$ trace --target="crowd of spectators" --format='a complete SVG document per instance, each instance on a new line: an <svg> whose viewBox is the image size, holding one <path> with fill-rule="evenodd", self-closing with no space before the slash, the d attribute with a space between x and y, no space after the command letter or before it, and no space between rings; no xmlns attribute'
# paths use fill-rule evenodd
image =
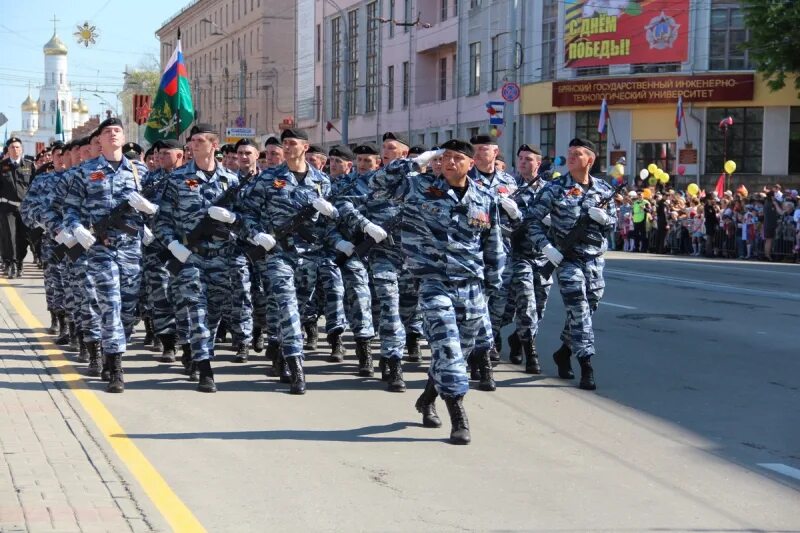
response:
<svg viewBox="0 0 800 533"><path fill-rule="evenodd" d="M735 192L727 191L720 197L714 192L693 196L684 191L648 188L617 195L618 224L616 232L610 238L609 249L632 252L728 258L800 263L800 201L797 190L783 190L779 184L751 194L741 185Z"/></svg>

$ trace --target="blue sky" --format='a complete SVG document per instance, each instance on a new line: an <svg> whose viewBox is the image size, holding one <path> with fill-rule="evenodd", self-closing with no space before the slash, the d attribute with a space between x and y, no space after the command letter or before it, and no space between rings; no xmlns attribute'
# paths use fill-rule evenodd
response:
<svg viewBox="0 0 800 533"><path fill-rule="evenodd" d="M69 3L39 0L3 1L0 22L0 111L8 117L8 131L19 129L21 125L20 105L27 96L29 81L32 86L33 99L37 99L38 87L44 81L44 56L41 49L53 34L53 16L57 19L58 34L68 47L69 74L74 96L82 95L89 105L92 115L101 113L110 106L92 93L96 93L112 105L119 105L115 95L122 88L124 66L136 67L150 61L158 61L159 44L154 32L168 19L190 1L156 0L137 0L133 2L118 0L73 0ZM78 44L73 34L86 21L95 26L100 34L96 44L87 48ZM5 132L5 126L0 129L0 136Z"/></svg>

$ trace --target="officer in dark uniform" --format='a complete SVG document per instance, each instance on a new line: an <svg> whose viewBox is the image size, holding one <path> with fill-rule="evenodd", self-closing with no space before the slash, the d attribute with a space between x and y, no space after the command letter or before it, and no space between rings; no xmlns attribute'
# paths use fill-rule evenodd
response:
<svg viewBox="0 0 800 533"><path fill-rule="evenodd" d="M135 160L142 161L143 148L138 144L134 142L128 142L123 145L122 150L124 155L130 160Z"/></svg>
<svg viewBox="0 0 800 533"><path fill-rule="evenodd" d="M33 162L23 159L22 141L16 137L11 137L6 142L7 158L0 163L0 253L3 264L3 274L9 277L21 277L22 273L23 261L27 253L27 231L20 217L19 207L29 187L35 173Z"/></svg>

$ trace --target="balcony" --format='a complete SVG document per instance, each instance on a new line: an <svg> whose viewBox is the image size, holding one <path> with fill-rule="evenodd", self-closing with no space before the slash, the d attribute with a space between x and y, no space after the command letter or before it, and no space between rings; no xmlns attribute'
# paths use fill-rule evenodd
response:
<svg viewBox="0 0 800 533"><path fill-rule="evenodd" d="M434 25L430 28L425 29L421 29L415 32L415 47L416 53L431 53L442 47L456 44L458 37L458 19L454 16L445 21Z"/></svg>

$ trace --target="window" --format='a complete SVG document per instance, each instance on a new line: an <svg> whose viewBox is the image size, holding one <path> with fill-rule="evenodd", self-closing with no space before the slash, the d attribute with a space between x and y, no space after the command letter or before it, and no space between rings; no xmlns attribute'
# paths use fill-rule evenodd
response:
<svg viewBox="0 0 800 533"><path fill-rule="evenodd" d="M747 52L740 47L748 38L748 32L745 26L743 12L739 4L734 0L713 0L711 10L710 38L709 43L709 70L742 70L751 68Z"/></svg>
<svg viewBox="0 0 800 533"><path fill-rule="evenodd" d="M471 138L475 137L480 134L480 127L473 127L467 129L467 135L468 139L473 139Z"/></svg>
<svg viewBox="0 0 800 533"><path fill-rule="evenodd" d="M439 100L443 101L447 99L447 57L443 57L439 59Z"/></svg>
<svg viewBox="0 0 800 533"><path fill-rule="evenodd" d="M553 159L556 155L555 151L556 135L556 114L554 113L540 114L540 139L539 144L543 157L547 156Z"/></svg>
<svg viewBox="0 0 800 533"><path fill-rule="evenodd" d="M722 172L725 160L734 160L737 165L737 173L761 173L762 167L762 160L763 108L749 107L745 108L708 108L706 122L706 150L705 173L716 174ZM723 152L725 141L724 132L718 126L719 122L728 115L733 118L734 124L728 128L727 137L727 151Z"/></svg>
<svg viewBox="0 0 800 533"><path fill-rule="evenodd" d="M795 174L800 173L800 107L792 107L790 113L790 124L789 147L789 173Z"/></svg>
<svg viewBox="0 0 800 533"><path fill-rule="evenodd" d="M481 42L474 42L469 45L470 58L469 67L469 88L468 95L476 95L480 93L480 54Z"/></svg>
<svg viewBox="0 0 800 533"><path fill-rule="evenodd" d="M502 70L500 64L500 36L498 35L491 38L491 91L497 90L499 74Z"/></svg>
<svg viewBox="0 0 800 533"><path fill-rule="evenodd" d="M457 78L460 74L459 66L457 60L457 54L453 54L452 59L453 80L452 83L452 98L458 98L457 90L458 92L458 82L461 78Z"/></svg>
<svg viewBox="0 0 800 533"><path fill-rule="evenodd" d="M404 22L409 22L413 21L412 10L412 0L404 0ZM409 33L410 29L410 26L404 26L403 29L404 33Z"/></svg>
<svg viewBox="0 0 800 533"><path fill-rule="evenodd" d="M64 81L64 77L63 73L59 73L59 83L63 85Z"/></svg>
<svg viewBox="0 0 800 533"><path fill-rule="evenodd" d="M366 69L367 84L366 89L366 112L373 112L377 110L378 70L378 18L377 1L372 1L366 6L367 20L367 45L366 58L367 62Z"/></svg>
<svg viewBox="0 0 800 533"><path fill-rule="evenodd" d="M357 114L358 80L359 82L358 61L359 54L358 47L358 8L348 12L348 40L349 56L348 60L349 76L349 85L346 89L348 92L349 114Z"/></svg>
<svg viewBox="0 0 800 533"><path fill-rule="evenodd" d="M599 114L595 109L591 111L583 111L575 113L576 124L575 133L575 137L578 137L590 140L595 144L598 150L598 155L594 166L592 172L602 171L606 166L606 140L597 130L597 125Z"/></svg>
<svg viewBox="0 0 800 533"><path fill-rule="evenodd" d="M470 8L479 8L481 5L481 0L470 0Z"/></svg>
<svg viewBox="0 0 800 533"><path fill-rule="evenodd" d="M315 86L315 119L318 123L320 121L321 99L321 86Z"/></svg>
<svg viewBox="0 0 800 533"><path fill-rule="evenodd" d="M432 132L431 135L431 146L438 146L439 144L439 133L437 132Z"/></svg>
<svg viewBox="0 0 800 533"><path fill-rule="evenodd" d="M395 79L395 71L394 66L388 66L387 71L387 83L388 87L387 96L387 111L392 111L394 108L394 101Z"/></svg>
<svg viewBox="0 0 800 533"><path fill-rule="evenodd" d="M389 15L388 17L390 21L388 25L389 27L389 36L390 38L394 37L395 33L395 26L393 22L395 14L395 0L389 0Z"/></svg>
<svg viewBox="0 0 800 533"><path fill-rule="evenodd" d="M440 21L444 21L447 20L448 16L448 4L449 0L441 0L440 9Z"/></svg>
<svg viewBox="0 0 800 533"><path fill-rule="evenodd" d="M546 80L554 79L555 75L557 47L557 25L558 7L557 0L544 0L543 8L542 29L542 56L541 79Z"/></svg>
<svg viewBox="0 0 800 533"><path fill-rule="evenodd" d="M676 147L674 142L650 142L648 143L636 143L636 164L635 169L641 169L646 168L650 163L654 163L660 168L673 175L676 168L675 164L676 158Z"/></svg>
<svg viewBox="0 0 800 533"><path fill-rule="evenodd" d="M580 67L575 69L575 73L576 77L600 76L609 74L609 68L606 64L606 66L588 67Z"/></svg>
<svg viewBox="0 0 800 533"><path fill-rule="evenodd" d="M409 78L410 74L410 68L409 62L403 62L403 89L402 104L404 109L408 107L410 98L410 82Z"/></svg>
<svg viewBox="0 0 800 533"><path fill-rule="evenodd" d="M650 64L631 64L631 74L650 73L657 73L678 72L680 69L680 63L654 63Z"/></svg>
<svg viewBox="0 0 800 533"><path fill-rule="evenodd" d="M453 15L457 17L459 12L458 7L458 0L453 0Z"/></svg>
<svg viewBox="0 0 800 533"><path fill-rule="evenodd" d="M449 140L453 139L453 130L446 130L445 133L447 140Z"/></svg>
<svg viewBox="0 0 800 533"><path fill-rule="evenodd" d="M331 18L331 51L332 55L331 68L331 85L332 91L331 114L332 119L339 118L340 114L341 99L341 21L340 17Z"/></svg>
<svg viewBox="0 0 800 533"><path fill-rule="evenodd" d="M321 57L321 25L317 23L316 28L316 33L315 60L317 62L319 62Z"/></svg>

